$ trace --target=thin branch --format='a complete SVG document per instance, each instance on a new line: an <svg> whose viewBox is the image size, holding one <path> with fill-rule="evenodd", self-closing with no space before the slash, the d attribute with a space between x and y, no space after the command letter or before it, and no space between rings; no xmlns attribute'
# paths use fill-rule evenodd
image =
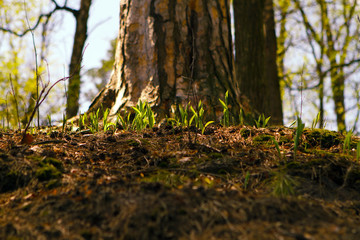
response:
<svg viewBox="0 0 360 240"><path fill-rule="evenodd" d="M67 8L66 4L63 6L59 6L55 0L50 0L55 4L55 8L51 11L48 13L44 14L40 14L34 26L31 29L30 27L24 31L19 33L19 32L14 31L9 28L0 27L0 31L6 32L17 36L19 37L23 37L25 35L29 32L33 31L38 27L41 22L42 19L44 18L48 20L49 19L50 19L53 14L58 10L62 10L67 11L73 14L76 19L77 16L79 11L68 7Z"/></svg>

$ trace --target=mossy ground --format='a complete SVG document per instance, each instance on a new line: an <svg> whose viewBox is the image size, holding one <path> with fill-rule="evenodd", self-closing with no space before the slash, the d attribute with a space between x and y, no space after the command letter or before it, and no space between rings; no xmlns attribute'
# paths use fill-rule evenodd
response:
<svg viewBox="0 0 360 240"><path fill-rule="evenodd" d="M34 142L29 145L19 145L21 135L13 132L0 132L0 239L360 239L360 167L353 150L343 152L344 136L338 133L324 130L304 130L295 159L293 141L295 130L283 127L258 129L246 126L224 128L211 124L203 135L192 128L188 130L163 124L163 126L138 132L119 130L112 134L83 132L63 133L58 131L39 133L34 136ZM279 142L280 154L275 147L273 138ZM353 137L351 146L355 146L359 138Z"/></svg>

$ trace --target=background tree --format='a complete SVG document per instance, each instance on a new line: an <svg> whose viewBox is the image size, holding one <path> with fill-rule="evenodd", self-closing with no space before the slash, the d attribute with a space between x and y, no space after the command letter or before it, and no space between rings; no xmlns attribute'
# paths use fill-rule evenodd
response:
<svg viewBox="0 0 360 240"><path fill-rule="evenodd" d="M224 98L224 94L228 89L232 110L239 111L240 107L240 96L237 83L234 78L234 74L230 22L229 1L218 1L214 0L206 1L195 0L177 1L164 0L160 1L137 1L121 0L120 26L113 72L110 81L94 100L90 107L89 111L94 111L102 105L111 108L111 113L115 114L123 107L130 107L135 105L139 99L150 102L159 117L169 116L170 106L174 104L185 104L189 101L196 103L201 99L208 108L209 115L213 120L222 110L218 98Z"/></svg>
<svg viewBox="0 0 360 240"><path fill-rule="evenodd" d="M28 28L28 21L33 21L40 13L46 4L44 1L27 1L26 6L31 9L37 9L26 14L24 10L24 2L18 2L11 5L3 3L0 9L0 26L4 29L8 29L8 31L1 31L2 37L1 43L6 50L1 55L1 60L0 82L1 88L0 93L1 97L0 102L1 106L1 110L0 114L3 119L13 126L18 126L19 122L23 123L27 121L30 112L32 112L37 94L37 87L33 61L33 48L27 48L27 43L26 39L17 37L18 32ZM43 75L44 65L44 60L48 50L49 39L48 35L53 31L54 26L54 22L46 21L38 23L39 35L37 49L38 49L39 69L38 68L39 75ZM16 114L17 112L16 107L21 114L17 117ZM10 84L10 77L12 81ZM15 95L17 99L15 100Z"/></svg>
<svg viewBox="0 0 360 240"><path fill-rule="evenodd" d="M332 99L334 112L336 117L336 124L339 131L346 131L346 126L345 115L347 111L356 108L356 104L352 107L345 108L345 97L344 92L346 88L346 79L350 79L351 75L359 68L359 60L356 55L358 44L357 38L359 31L358 25L355 17L357 13L356 6L358 1L346 2L328 2L320 0L313 2L304 2L295 0L285 3L287 1L278 1L280 13L278 18L279 22L279 42L290 42L287 47L281 46L288 52L283 51L281 57L287 66L287 70L292 69L290 74L283 68L283 75L291 78L287 85L292 92L308 91L304 96L295 97L294 99L301 99L301 105L305 99L309 99L315 92L319 101L307 101L314 103L320 115L319 123L323 127L325 123L325 109L329 109L326 99ZM294 65L293 57L303 64ZM283 19L291 13L292 19L289 18L290 22ZM356 83L348 81L348 85ZM287 40L285 40L285 34L287 34ZM309 111L308 106L306 111Z"/></svg>
<svg viewBox="0 0 360 240"><path fill-rule="evenodd" d="M76 21L76 27L73 44L71 58L69 66L69 72L73 77L69 81L67 97L66 112L67 116L71 117L77 114L79 107L79 98L81 78L80 76L81 60L82 55L87 37L87 23L89 16L89 12L91 4L91 0L81 0L79 11L68 6L68 1L64 1L64 5L59 5L56 0L50 0L53 5L51 10L46 13L39 13L37 19L33 17L29 22L36 22L31 26L25 25L19 30L15 30L8 26L4 27L4 25L0 26L0 30L10 33L19 37L23 37L31 31L33 31L44 23L49 22L54 13L58 11L66 11L71 13L74 17ZM35 6L28 6L28 9L43 9ZM19 9L23 10L24 5L20 1L19 5L22 7ZM26 4L31 4L27 0ZM46 3L50 5L50 2Z"/></svg>
<svg viewBox="0 0 360 240"><path fill-rule="evenodd" d="M273 6L273 2L269 0L248 1L234 0L235 32L235 61L236 77L240 84L240 89L242 93L249 98L251 105L258 114L264 114L271 117L272 124L283 125L282 106L280 91L279 79L276 62L276 52L277 52Z"/></svg>
<svg viewBox="0 0 360 240"><path fill-rule="evenodd" d="M74 43L73 45L71 59L69 67L69 74L73 75L69 80L68 90L67 95L66 114L68 118L74 116L78 113L79 107L79 100L81 79L80 74L82 55L87 37L87 24L89 16L89 12L92 0L81 0L79 10L68 9L74 16L76 20L76 29L74 37ZM56 4L57 8L58 6L54 0L51 0ZM66 1L65 4L66 7Z"/></svg>

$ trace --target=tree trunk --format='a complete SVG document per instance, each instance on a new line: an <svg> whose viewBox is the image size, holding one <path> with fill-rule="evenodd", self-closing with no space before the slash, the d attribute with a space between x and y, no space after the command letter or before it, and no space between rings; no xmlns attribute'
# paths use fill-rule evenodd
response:
<svg viewBox="0 0 360 240"><path fill-rule="evenodd" d="M76 30L74 38L73 50L72 51L71 60L69 68L69 72L72 76L69 81L67 95L66 114L68 118L70 118L76 115L78 111L79 107L79 99L81 78L80 77L80 70L82 54L85 44L87 37L87 22L89 15L89 11L92 0L81 0L80 9L74 13L76 20Z"/></svg>
<svg viewBox="0 0 360 240"><path fill-rule="evenodd" d="M282 104L280 90L279 78L276 61L277 51L273 5L272 0L234 0L235 30L235 62L236 76L239 83L241 92L250 99L250 104L256 114L264 114L271 117L271 124L282 125L283 121Z"/></svg>
<svg viewBox="0 0 360 240"><path fill-rule="evenodd" d="M209 0L186 0L182 1L162 0L149 0L139 1L121 0L120 25L114 67L110 81L92 102L89 111L94 111L101 106L111 109L110 114L116 114L121 108L135 106L139 99L149 102L160 118L169 116L171 105L176 104L186 105L190 100L194 106L200 99L204 104L208 117L213 119L221 115L222 109L218 99L224 99L224 94L228 89L230 103L233 111L240 111L240 96L239 89L234 77L231 31L230 26L229 1Z"/></svg>
<svg viewBox="0 0 360 240"><path fill-rule="evenodd" d="M263 24L264 0L233 0L234 7L235 23L235 62L236 76L239 83L241 92L249 98L251 106L256 114L264 113L263 110L265 107L265 88L266 86L264 80L264 41Z"/></svg>
<svg viewBox="0 0 360 240"><path fill-rule="evenodd" d="M262 110L266 116L271 116L270 123L274 125L283 125L283 119L282 102L280 90L280 80L278 72L277 61L277 41L275 31L275 24L274 13L273 0L265 0L264 19L265 48L264 57L265 58L264 69L265 84L267 85L265 93L266 99L265 98L266 107Z"/></svg>

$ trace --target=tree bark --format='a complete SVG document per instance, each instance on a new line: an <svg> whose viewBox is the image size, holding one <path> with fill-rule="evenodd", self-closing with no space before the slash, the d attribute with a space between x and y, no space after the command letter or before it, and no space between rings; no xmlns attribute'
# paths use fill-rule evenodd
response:
<svg viewBox="0 0 360 240"><path fill-rule="evenodd" d="M264 41L263 24L264 0L233 0L234 7L235 23L235 65L237 81L239 82L241 92L249 98L251 106L257 114L265 113L262 111L265 107L265 87L266 87L264 79Z"/></svg>
<svg viewBox="0 0 360 240"><path fill-rule="evenodd" d="M80 86L81 82L80 73L82 53L84 48L87 37L87 22L89 15L89 11L92 0L81 0L80 9L77 11L73 12L76 19L76 30L74 38L73 50L72 51L71 60L69 68L69 72L72 76L69 81L68 89L67 93L66 114L68 118L76 116L79 109L79 102Z"/></svg>
<svg viewBox="0 0 360 240"><path fill-rule="evenodd" d="M160 118L169 116L171 105L176 104L186 105L190 101L195 105L200 99L207 108L208 117L213 119L221 115L222 109L218 99L224 99L224 94L228 89L230 104L233 111L239 111L241 98L238 85L235 79L234 74L229 7L229 0L186 0L182 1L162 0L149 0L139 1L121 0L120 25L114 67L109 83L95 98L88 111L93 111L102 106L111 109L110 114L116 114L121 108L135 106L139 99L149 102Z"/></svg>
<svg viewBox="0 0 360 240"><path fill-rule="evenodd" d="M235 30L235 62L236 76L239 83L241 92L250 99L250 104L256 114L264 114L271 117L270 124L283 125L283 120L282 105L278 73L276 60L277 52L274 17L273 4L272 0L234 0Z"/></svg>
<svg viewBox="0 0 360 240"><path fill-rule="evenodd" d="M275 32L275 24L274 13L273 0L265 0L264 18L265 50L264 56L265 60L264 69L265 73L264 75L267 87L265 92L266 94L266 98L265 102L267 106L263 109L265 116L271 116L270 123L276 125L283 125L283 117L282 102L280 88L280 80L278 72L277 61L277 40Z"/></svg>

